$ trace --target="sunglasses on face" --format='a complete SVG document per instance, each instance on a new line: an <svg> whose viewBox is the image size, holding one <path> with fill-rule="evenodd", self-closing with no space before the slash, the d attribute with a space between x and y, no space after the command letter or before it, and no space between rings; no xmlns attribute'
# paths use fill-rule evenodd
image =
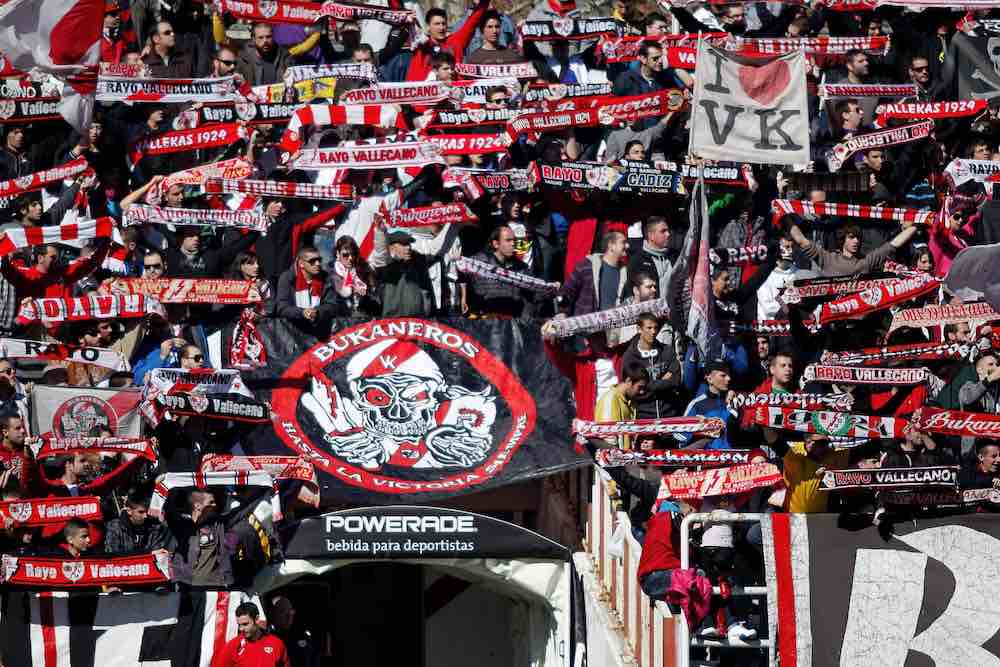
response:
<svg viewBox="0 0 1000 667"><path fill-rule="evenodd" d="M339 253L339 256L344 257L353 257L353 253L352 252L348 250L344 250Z"/></svg>
<svg viewBox="0 0 1000 667"><path fill-rule="evenodd" d="M216 58L217 61L227 66L231 67L236 65L236 61L226 60L224 60L220 58Z"/></svg>
<svg viewBox="0 0 1000 667"><path fill-rule="evenodd" d="M310 265L319 263L322 259L319 257L312 257L310 258L303 258L303 261Z"/></svg>
<svg viewBox="0 0 1000 667"><path fill-rule="evenodd" d="M13 375L15 372L13 368L8 368L6 369L0 369L0 374L11 375Z"/></svg>
<svg viewBox="0 0 1000 667"><path fill-rule="evenodd" d="M162 269L163 267L162 263L158 263L154 264L144 264L144 268L147 269L151 270Z"/></svg>
<svg viewBox="0 0 1000 667"><path fill-rule="evenodd" d="M199 354L184 358L189 359L199 363L202 362L204 358L202 354Z"/></svg>

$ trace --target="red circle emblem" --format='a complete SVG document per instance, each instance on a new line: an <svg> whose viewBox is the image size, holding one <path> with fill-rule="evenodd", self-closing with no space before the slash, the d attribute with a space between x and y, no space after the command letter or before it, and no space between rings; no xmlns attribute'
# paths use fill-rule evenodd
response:
<svg viewBox="0 0 1000 667"><path fill-rule="evenodd" d="M275 432L286 445L344 483L385 494L455 491L480 485L500 473L536 426L535 402L513 372L478 342L458 330L436 322L407 318L367 322L333 334L328 341L315 345L293 362L281 377L271 395Z"/></svg>
<svg viewBox="0 0 1000 667"><path fill-rule="evenodd" d="M106 428L113 433L117 433L118 425L118 417L113 407L105 401L97 397L84 395L71 398L60 405L53 414L52 423L53 432L58 437L69 438L88 437L94 427Z"/></svg>

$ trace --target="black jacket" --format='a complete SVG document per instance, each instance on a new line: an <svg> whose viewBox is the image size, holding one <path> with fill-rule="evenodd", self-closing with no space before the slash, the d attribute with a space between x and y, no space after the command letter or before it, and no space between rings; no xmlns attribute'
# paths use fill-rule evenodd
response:
<svg viewBox="0 0 1000 667"><path fill-rule="evenodd" d="M160 231L166 235L171 241L171 246L164 251L167 267L167 277L217 277L223 275L239 253L250 248L260 237L260 232L253 232L246 234L239 234L231 233L226 235L221 248L203 250L198 257L196 266L189 264L187 257L181 252L168 230L164 227Z"/></svg>
<svg viewBox="0 0 1000 667"><path fill-rule="evenodd" d="M376 282L378 286L378 293L383 317L429 316L434 309L433 285L428 272L430 262L427 257L412 250L410 260L405 262L392 259L389 264L376 270Z"/></svg>
<svg viewBox="0 0 1000 667"><path fill-rule="evenodd" d="M172 540L165 524L151 518L147 518L142 526L138 527L133 525L124 510L121 515L107 524L104 547L107 553L112 554L147 553L157 549L170 549Z"/></svg>
<svg viewBox="0 0 1000 667"><path fill-rule="evenodd" d="M531 318L534 313L534 292L470 274L469 278L466 298L471 314L487 314L515 318ZM499 266L507 270L531 276L532 272L524 262L514 257L508 262L501 263L493 252L483 252L475 256L474 259L493 266Z"/></svg>
<svg viewBox="0 0 1000 667"><path fill-rule="evenodd" d="M297 325L311 330L329 323L335 316L345 316L349 314L346 302L338 296L333 286L333 282L325 274L321 274L324 283L320 298L320 302L317 307L318 315L314 322L309 321L303 314L303 308L296 305L295 271L294 268L285 271L279 278L274 303L274 311L277 316L293 322Z"/></svg>
<svg viewBox="0 0 1000 667"><path fill-rule="evenodd" d="M645 356L638 348L638 335L629 344L622 358L622 368L638 365L649 371L650 381L646 393L636 401L637 415L640 419L671 417L680 415L683 410L683 390L681 366L673 349L655 340L653 349L656 353ZM673 373L668 381L661 378L667 372Z"/></svg>

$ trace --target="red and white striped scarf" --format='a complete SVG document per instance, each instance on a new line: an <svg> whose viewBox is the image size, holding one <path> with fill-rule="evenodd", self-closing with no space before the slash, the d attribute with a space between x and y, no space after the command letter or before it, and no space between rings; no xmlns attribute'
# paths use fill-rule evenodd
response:
<svg viewBox="0 0 1000 667"><path fill-rule="evenodd" d="M189 225L244 228L259 231L266 231L270 223L269 219L263 214L248 210L222 210L206 209L164 208L134 203L124 214L122 224L128 226L147 224L176 225Z"/></svg>
<svg viewBox="0 0 1000 667"><path fill-rule="evenodd" d="M368 62L364 63L343 62L330 64L312 65L300 65L288 67L283 77L283 83L287 86L303 81L330 77L342 79L356 79L375 82L377 78L377 73L373 63Z"/></svg>
<svg viewBox="0 0 1000 667"><path fill-rule="evenodd" d="M41 445L35 455L39 459L68 455L87 454L94 452L113 454L129 454L141 457L155 463L157 459L157 455L151 440L137 437L94 437L72 438L44 437Z"/></svg>
<svg viewBox="0 0 1000 667"><path fill-rule="evenodd" d="M910 125L906 125L854 136L834 145L832 155L827 159L831 171L837 171L850 156L859 151L872 148L898 145L923 139L929 137L934 128L934 122L929 120Z"/></svg>
<svg viewBox="0 0 1000 667"><path fill-rule="evenodd" d="M789 214L821 216L834 216L860 218L900 222L911 221L917 224L931 224L939 214L935 211L923 211L915 209L886 207L855 204L828 202L813 202L805 200L796 200L776 199L772 201L775 224L784 216Z"/></svg>
<svg viewBox="0 0 1000 667"><path fill-rule="evenodd" d="M391 9L386 7L366 4L341 3L328 0L323 3L319 12L320 16L329 17L339 21L358 21L368 19L376 20L393 25L401 25L413 22L415 15L412 10L404 9Z"/></svg>
<svg viewBox="0 0 1000 667"><path fill-rule="evenodd" d="M262 197L276 197L348 201L354 200L355 193L352 185L345 183L339 183L331 185L319 185L308 183L247 179L243 180L221 179L214 178L206 181L204 188L206 193L242 193Z"/></svg>
<svg viewBox="0 0 1000 667"><path fill-rule="evenodd" d="M341 95L340 101L344 104L378 105L383 104L434 104L449 99L452 95L452 87L447 83L439 81L416 81L414 82L383 82L371 87L352 89Z"/></svg>
<svg viewBox="0 0 1000 667"><path fill-rule="evenodd" d="M419 227L429 225L460 224L479 221L477 217L464 203L454 203L441 205L410 208L397 208L388 213L388 227Z"/></svg>
<svg viewBox="0 0 1000 667"><path fill-rule="evenodd" d="M201 473L247 471L262 471L268 473L278 482L290 480L303 482L303 489L299 495L299 499L315 507L319 506L320 496L317 477L313 464L304 457L263 455L253 456L239 456L227 454L207 454L202 458L200 469Z"/></svg>
<svg viewBox="0 0 1000 667"><path fill-rule="evenodd" d="M757 463L695 471L677 471L671 474L663 475L658 493L657 500L675 499L692 500L723 495L743 494L758 488L781 485L783 481L783 473L772 463Z"/></svg>
<svg viewBox="0 0 1000 667"><path fill-rule="evenodd" d="M114 218L105 216L94 220L87 220L67 223L56 226L11 228L7 230L0 239L0 257L5 257L21 249L39 245L80 241L98 238L112 238L116 231Z"/></svg>
<svg viewBox="0 0 1000 667"><path fill-rule="evenodd" d="M132 163L136 164L148 155L159 155L232 145L241 139L247 138L245 127L238 123L221 123L201 127L167 132L147 137L132 144L128 149Z"/></svg>
<svg viewBox="0 0 1000 667"><path fill-rule="evenodd" d="M253 172L253 164L244 158L239 157L197 166L171 174L149 189L144 200L151 205L157 205L169 188L175 185L194 185L203 186L209 178L234 180L248 178Z"/></svg>
<svg viewBox="0 0 1000 667"><path fill-rule="evenodd" d="M848 278L823 278L796 280L792 285L786 287L778 296L779 302L786 305L799 303L804 299L852 294L876 287L896 279L896 276L891 277L862 279Z"/></svg>
<svg viewBox="0 0 1000 667"><path fill-rule="evenodd" d="M977 115L986 109L988 104L986 100L962 100L958 101L920 102L905 102L879 105L876 109L877 125L884 127L890 119L942 119L963 117Z"/></svg>
<svg viewBox="0 0 1000 667"><path fill-rule="evenodd" d="M190 79L160 79L101 75L98 80L96 98L100 102L186 103L231 101L235 96L237 88L234 76L214 78Z"/></svg>
<svg viewBox="0 0 1000 667"><path fill-rule="evenodd" d="M272 0L261 2L251 2L244 0L220 0L220 12L229 14L238 19L242 19L250 23L273 23L307 25L313 25L322 15L315 2L310 2L298 0Z"/></svg>
<svg viewBox="0 0 1000 667"><path fill-rule="evenodd" d="M53 342L46 342L7 338L1 338L0 343L0 357L7 359L32 359L48 361L66 361L94 365L116 371L126 371L130 368L126 359L118 352L112 349L72 345Z"/></svg>
<svg viewBox="0 0 1000 667"><path fill-rule="evenodd" d="M929 274L920 274L912 277L899 278L842 298L823 304L818 317L819 324L823 325L842 320L859 318L935 291L940 286L940 281Z"/></svg>
<svg viewBox="0 0 1000 667"><path fill-rule="evenodd" d="M909 386L923 384L928 381L930 374L927 368L887 368L831 365L825 364L811 364L803 371L802 383L813 381L838 384L852 385L856 384L871 385L905 385Z"/></svg>
<svg viewBox="0 0 1000 667"><path fill-rule="evenodd" d="M41 298L28 300L22 303L15 322L22 326L37 321L47 324L57 324L62 322L130 318L139 318L154 314L166 319L165 311L159 302L141 295L92 295L87 297L69 298Z"/></svg>
<svg viewBox="0 0 1000 667"><path fill-rule="evenodd" d="M455 263L456 269L460 272L475 275L488 280L543 294L552 294L558 291L561 286L558 282L547 282L539 278L480 261L470 257L460 257Z"/></svg>
<svg viewBox="0 0 1000 667"><path fill-rule="evenodd" d="M657 316L662 316L668 313L670 309L666 299L662 298L627 304L608 309L561 319L554 319L547 321L543 327L544 334L564 338L577 334L586 334L620 328L635 323L642 314L651 313Z"/></svg>
<svg viewBox="0 0 1000 667"><path fill-rule="evenodd" d="M442 155L472 155L496 153L506 153L509 145L507 135L503 133L497 134L447 134L427 135L421 134L424 140L438 147Z"/></svg>
<svg viewBox="0 0 1000 667"><path fill-rule="evenodd" d="M726 32L700 33L683 33L671 35L662 35L655 37L644 35L627 35L619 37L604 35L598 43L597 55L607 63L633 62L637 60L640 46L643 42L653 42L659 45L662 50L685 46L693 48L699 37L712 45L723 46L732 36Z"/></svg>
<svg viewBox="0 0 1000 667"><path fill-rule="evenodd" d="M904 326L914 328L919 328L966 322L977 319L990 320L999 320L1000 316L988 303L978 302L974 303L936 306L935 305L903 310L895 312L889 332Z"/></svg>
<svg viewBox="0 0 1000 667"><path fill-rule="evenodd" d="M118 294L142 294L156 299L161 303L209 303L230 305L237 304L258 303L263 299L255 281L238 279L186 278L164 278L154 279L133 277L115 278L108 286L109 291Z"/></svg>
<svg viewBox="0 0 1000 667"><path fill-rule="evenodd" d="M12 179L0 181L0 197L11 197L43 188L61 182L66 179L74 177L89 169L86 158L81 157L53 168L44 170Z"/></svg>
<svg viewBox="0 0 1000 667"><path fill-rule="evenodd" d="M295 303L298 308L315 308L319 305L321 298L323 286L323 281L317 277L312 278L308 277L296 261L295 266Z"/></svg>
<svg viewBox="0 0 1000 667"><path fill-rule="evenodd" d="M728 50L736 51L745 56L778 55L799 51L809 54L845 54L849 51L855 50L887 52L890 39L886 36L842 36L838 37L828 36L816 36L814 37L753 38L735 38L723 46Z"/></svg>
<svg viewBox="0 0 1000 667"><path fill-rule="evenodd" d="M397 167L422 167L428 164L440 164L444 162L439 149L436 145L427 141L400 141L346 146L342 145L334 148L303 149L291 162L293 168L309 170L317 170L333 168L346 169L383 169Z"/></svg>
<svg viewBox="0 0 1000 667"><path fill-rule="evenodd" d="M824 98L891 97L912 97L918 95L919 91L916 84L862 84L836 83L834 84L820 84L818 89L820 98Z"/></svg>
<svg viewBox="0 0 1000 667"><path fill-rule="evenodd" d="M808 410L831 410L843 412L849 411L853 407L854 399L853 395L848 393L828 394L800 393L750 392L746 393L732 392L727 398L726 403L729 408L737 410L754 409L758 407L787 407Z"/></svg>
<svg viewBox="0 0 1000 667"><path fill-rule="evenodd" d="M378 104L318 104L303 106L297 109L290 119L279 144L280 149L292 153L302 148L302 129L307 126L326 127L330 126L359 125L386 128L398 127L405 130L405 122L395 106Z"/></svg>
<svg viewBox="0 0 1000 667"><path fill-rule="evenodd" d="M247 471L187 472L188 473L176 472L160 475L156 480L149 507L149 515L155 518L160 518L167 497L172 489L193 487L203 489L213 486L243 487L252 486L270 488L275 491L270 501L271 503L274 521L280 521L282 517L280 501L273 478L269 473L259 470Z"/></svg>
<svg viewBox="0 0 1000 667"><path fill-rule="evenodd" d="M232 334L230 352L230 366L240 370L252 370L267 366L267 351L256 325L256 311L251 308L245 308Z"/></svg>
<svg viewBox="0 0 1000 667"><path fill-rule="evenodd" d="M841 365L868 365L906 361L931 361L969 359L976 349L973 345L961 343L915 343L863 348L859 350L840 352L825 352L821 358L821 363Z"/></svg>

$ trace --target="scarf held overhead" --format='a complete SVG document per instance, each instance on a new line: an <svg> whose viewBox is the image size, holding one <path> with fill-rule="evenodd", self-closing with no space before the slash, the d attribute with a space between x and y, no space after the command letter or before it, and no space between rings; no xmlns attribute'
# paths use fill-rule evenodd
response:
<svg viewBox="0 0 1000 667"><path fill-rule="evenodd" d="M95 437L73 438L44 437L42 443L35 455L37 459L42 459L60 456L86 454L97 452L109 454L127 454L139 456L153 463L157 462L157 454L150 439L127 437Z"/></svg>
<svg viewBox="0 0 1000 667"><path fill-rule="evenodd" d="M823 326L835 321L859 318L936 291L940 284L938 280L928 274L919 274L915 276L896 279L851 295L840 298L822 305L817 321Z"/></svg>
<svg viewBox="0 0 1000 667"><path fill-rule="evenodd" d="M933 466L929 467L870 469L856 469L832 471L825 472L821 480L820 490L833 490L863 488L895 488L937 486L957 487L959 467Z"/></svg>
<svg viewBox="0 0 1000 667"><path fill-rule="evenodd" d="M854 136L835 145L828 159L829 166L831 171L838 171L846 160L852 155L859 151L874 148L898 145L928 138L935 127L933 121L925 121L917 123Z"/></svg>
<svg viewBox="0 0 1000 667"><path fill-rule="evenodd" d="M240 228L263 232L267 230L270 220L263 214L248 210L204 209L192 209L165 207L157 207L141 204L134 204L125 212L122 223L125 227L144 224L175 225L189 225Z"/></svg>
<svg viewBox="0 0 1000 667"><path fill-rule="evenodd" d="M909 425L907 421L899 418L887 416L873 416L831 411L804 410L784 407L758 407L753 409L753 423L763 427L836 437L884 439L904 437Z"/></svg>
<svg viewBox="0 0 1000 667"><path fill-rule="evenodd" d="M840 384L905 385L909 386L922 384L928 381L930 374L927 368L886 368L830 365L824 364L811 364L805 368L802 379L804 383L811 381Z"/></svg>
<svg viewBox="0 0 1000 667"><path fill-rule="evenodd" d="M461 257L456 260L455 267L459 272L474 275L487 280L520 288L546 295L557 293L561 286L556 282L547 282L539 278L467 257Z"/></svg>
<svg viewBox="0 0 1000 667"><path fill-rule="evenodd" d="M663 476L657 500L673 499L692 500L715 496L745 493L755 489L773 486L781 483L783 479L781 471L774 465L769 463L754 463L697 471L679 471Z"/></svg>
<svg viewBox="0 0 1000 667"><path fill-rule="evenodd" d="M730 466L749 463L754 455L765 456L760 450L649 450L643 451L608 448L597 450L595 454L596 464L602 467L618 467L632 465L650 465L660 467Z"/></svg>
<svg viewBox="0 0 1000 667"><path fill-rule="evenodd" d="M195 278L162 278L158 279L138 278L116 278L109 284L109 288L113 293L132 294L140 294L154 298L161 303L209 303L229 305L236 304L260 303L261 296L255 281L251 280Z"/></svg>
<svg viewBox="0 0 1000 667"><path fill-rule="evenodd" d="M253 486L274 489L274 480L269 473L258 470L244 471L188 472L187 473L177 472L161 474L156 480L149 507L149 515L156 519L161 517L164 504L171 490L181 488L193 488L205 489L211 486L221 486L242 487ZM271 498L271 503L274 521L280 521L282 517L280 497L276 491Z"/></svg>
<svg viewBox="0 0 1000 667"><path fill-rule="evenodd" d="M307 149L302 151L291 162L293 168L309 170L318 170L330 168L353 169L382 169L404 167L422 167L428 164L442 164L443 159L437 146L427 141L408 141L346 147Z"/></svg>
<svg viewBox="0 0 1000 667"><path fill-rule="evenodd" d="M160 585L170 583L172 576L170 553L164 549L149 553L115 557L69 559L47 557L2 555L2 582L12 586L55 588L65 588L134 585Z"/></svg>
<svg viewBox="0 0 1000 667"><path fill-rule="evenodd" d="M100 521L103 517L100 498L93 496L79 496L63 498L24 499L0 502L0 523L9 518L13 523L13 527L31 527L62 526L70 519L79 519L85 521Z"/></svg>
<svg viewBox="0 0 1000 667"><path fill-rule="evenodd" d="M61 182L66 179L74 177L89 169L86 158L81 157L53 168L36 172L12 179L0 181L0 197L13 197L20 194L44 188Z"/></svg>
<svg viewBox="0 0 1000 667"><path fill-rule="evenodd" d="M776 199L771 202L776 223L784 215L794 214L798 215L851 217L899 222L910 221L916 224L931 224L938 215L937 211L923 211L915 209L886 207L844 203L824 202L813 202L805 200L796 200Z"/></svg>
<svg viewBox="0 0 1000 667"><path fill-rule="evenodd" d="M112 349L92 347L85 347L55 342L48 342L7 338L1 338L0 343L0 358L9 359L33 359L47 361L64 361L94 365L118 372L128 371L130 367L126 359L118 352Z"/></svg>
<svg viewBox="0 0 1000 667"><path fill-rule="evenodd" d="M224 178L212 178L205 181L204 188L206 193L217 194L241 193L261 197L272 197L345 201L352 201L355 195L354 187L347 183L339 183L328 185L280 181L245 179L239 180Z"/></svg>
<svg viewBox="0 0 1000 667"><path fill-rule="evenodd" d="M117 233L114 218L105 216L94 220L86 220L58 225L38 227L21 227L8 229L0 239L0 257L5 257L19 250L40 245L73 242L99 238L110 239Z"/></svg>
<svg viewBox="0 0 1000 667"><path fill-rule="evenodd" d="M23 326L39 320L47 325L70 321L80 321L131 318L139 318L154 314L166 320L166 315L162 305L156 300L140 295L92 295L87 297L69 298L46 298L32 299L22 303L15 322Z"/></svg>
<svg viewBox="0 0 1000 667"><path fill-rule="evenodd" d="M102 75L98 78L96 98L100 102L186 103L229 101L234 98L237 89L234 76L198 79L166 79L134 78Z"/></svg>

